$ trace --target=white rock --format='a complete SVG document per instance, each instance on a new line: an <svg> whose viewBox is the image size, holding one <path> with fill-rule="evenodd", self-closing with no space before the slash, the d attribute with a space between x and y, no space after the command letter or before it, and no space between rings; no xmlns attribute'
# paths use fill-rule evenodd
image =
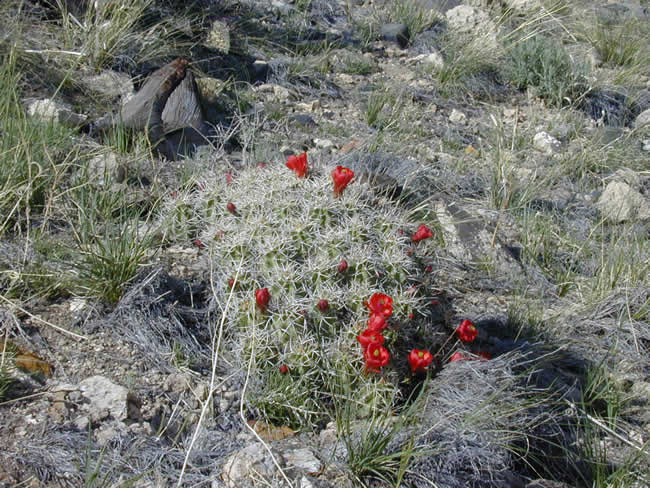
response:
<svg viewBox="0 0 650 488"><path fill-rule="evenodd" d="M91 415L93 411L103 411L105 408L113 418L121 421L126 420L128 408L128 391L125 387L115 384L107 378L102 376L95 376L84 379L80 382L79 387L82 393L90 402Z"/></svg>
<svg viewBox="0 0 650 488"><path fill-rule="evenodd" d="M334 142L328 139L326 139L314 138L314 143L316 147L326 149L330 149L334 147Z"/></svg>
<svg viewBox="0 0 650 488"><path fill-rule="evenodd" d="M309 448L298 448L296 449L288 450L283 453L283 455L287 462L287 466L293 466L305 471L310 474L316 473L320 471L322 467L322 463Z"/></svg>
<svg viewBox="0 0 650 488"><path fill-rule="evenodd" d="M497 31L496 24L490 18L487 12L481 8L465 5L460 5L447 11L445 14L448 24L451 29L463 34L481 35L489 34L490 41L496 42L496 37L494 37Z"/></svg>
<svg viewBox="0 0 650 488"><path fill-rule="evenodd" d="M111 70L107 70L99 74L92 75L85 79L85 84L92 90L108 98L126 98L134 93L134 86L131 78L125 73L119 73Z"/></svg>
<svg viewBox="0 0 650 488"><path fill-rule="evenodd" d="M104 185L105 182L113 183L118 173L119 163L117 155L112 152L107 152L94 156L88 163L88 175L90 180L99 185Z"/></svg>
<svg viewBox="0 0 650 488"><path fill-rule="evenodd" d="M639 128L644 126L648 124L650 124L650 107L639 114L636 118L634 122L634 126L635 128Z"/></svg>
<svg viewBox="0 0 650 488"><path fill-rule="evenodd" d="M62 102L51 99L45 99L43 100L37 100L30 103L27 108L28 113L31 117L39 119L45 122L49 122L53 121L71 127L75 127L80 125L86 120L87 116L74 113L70 107Z"/></svg>
<svg viewBox="0 0 650 488"><path fill-rule="evenodd" d="M543 131L536 134L534 138L533 144L536 149L546 154L552 154L560 151L561 147L561 143L556 139L547 133Z"/></svg>
<svg viewBox="0 0 650 488"><path fill-rule="evenodd" d="M277 470L270 455L263 445L259 443L254 443L244 448L230 456L223 467L222 478L228 488L237 488L245 486L253 486L254 477L271 478ZM273 452L279 462L282 460L277 453Z"/></svg>
<svg viewBox="0 0 650 488"><path fill-rule="evenodd" d="M465 124L467 122L467 118L465 114L462 112L455 109L452 109L452 111L449 117L449 120L453 123L461 124Z"/></svg>
<svg viewBox="0 0 650 488"><path fill-rule="evenodd" d="M650 204L644 196L626 183L619 181L612 181L606 187L596 204L602 215L611 222L618 223L629 221L650 219Z"/></svg>

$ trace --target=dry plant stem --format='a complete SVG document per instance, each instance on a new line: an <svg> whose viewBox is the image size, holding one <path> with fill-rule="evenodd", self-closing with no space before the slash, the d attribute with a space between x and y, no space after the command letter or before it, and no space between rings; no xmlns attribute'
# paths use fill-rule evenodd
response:
<svg viewBox="0 0 650 488"><path fill-rule="evenodd" d="M240 416L244 425L258 440L262 444L269 454L274 464L282 476L289 487L289 488L293 488L292 484L277 461L270 448L268 445L248 423L244 415L244 399L250 376L250 374L254 357L255 341L252 341L252 349L247 368L247 372L240 399Z"/></svg>
<svg viewBox="0 0 650 488"><path fill-rule="evenodd" d="M39 392L33 394L5 401L6 402L1 402L0 405L1 406L7 405L25 400L34 398L42 396L47 394L49 392Z"/></svg>
<svg viewBox="0 0 650 488"><path fill-rule="evenodd" d="M1 300L25 314L31 318L51 327L58 331L76 338L79 339L87 340L89 337L80 334L74 333L32 314L23 308L19 306L13 302L2 295L0 295L0 300Z"/></svg>
<svg viewBox="0 0 650 488"><path fill-rule="evenodd" d="M233 294L234 287L229 291L228 299L224 308L219 326L218 334L213 335L212 352L212 368L210 380L210 385L207 398L204 401L199 419L189 446L187 450L177 484L177 487L181 487L184 474L187 468L188 460L198 436L201 426L212 400L215 384L215 380L218 361L219 351L223 334L224 325L229 307ZM212 293L215 298L217 296L213 280L214 262L210 254L210 280ZM241 270L244 259L242 255L235 276L235 281Z"/></svg>
<svg viewBox="0 0 650 488"><path fill-rule="evenodd" d="M580 410L587 419L592 422L596 425L604 430L609 434L615 437L626 444L635 449L640 453L646 456L650 456L650 451L645 450L643 444L641 447L633 442L627 437L617 432L610 428L599 420L586 412L573 403L567 400L565 400L570 407L574 409Z"/></svg>

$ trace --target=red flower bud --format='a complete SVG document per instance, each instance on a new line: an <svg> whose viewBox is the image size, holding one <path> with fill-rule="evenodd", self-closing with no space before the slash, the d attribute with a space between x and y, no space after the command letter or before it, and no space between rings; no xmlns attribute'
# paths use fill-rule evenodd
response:
<svg viewBox="0 0 650 488"><path fill-rule="evenodd" d="M464 361L468 360L467 356L463 353L459 351L457 351L449 358L449 362L460 361Z"/></svg>
<svg viewBox="0 0 650 488"><path fill-rule="evenodd" d="M232 202L228 202L227 205L227 209L231 214L235 215L237 214L237 210L235 204Z"/></svg>
<svg viewBox="0 0 650 488"><path fill-rule="evenodd" d="M325 313L329 308L329 304L327 300L325 299L321 299L318 303L317 305L319 310L323 313Z"/></svg>
<svg viewBox="0 0 650 488"><path fill-rule="evenodd" d="M343 273L348 269L348 265L347 261L343 259L339 262L338 267L337 269L339 273Z"/></svg>
<svg viewBox="0 0 650 488"><path fill-rule="evenodd" d="M470 320L464 319L460 324L456 331L460 340L464 342L473 342L478 335L478 330Z"/></svg>
<svg viewBox="0 0 650 488"><path fill-rule="evenodd" d="M341 195L343 191L352 180L354 177L354 172L348 168L339 165L332 171L331 175L333 179L334 183L334 195L337 197Z"/></svg>
<svg viewBox="0 0 650 488"><path fill-rule="evenodd" d="M308 168L307 161L307 153L303 153L297 156L293 155L288 157L286 164L287 167L295 172L296 176L303 178L306 176Z"/></svg>
<svg viewBox="0 0 650 488"><path fill-rule="evenodd" d="M419 227L415 233L412 237L413 242L418 242L424 239L425 239L429 238L433 236L433 232L425 225L423 224L419 226Z"/></svg>
<svg viewBox="0 0 650 488"><path fill-rule="evenodd" d="M425 272L427 273L431 273L433 269L432 265L428 265L427 267L426 265Z"/></svg>
<svg viewBox="0 0 650 488"><path fill-rule="evenodd" d="M199 239L195 239L193 242L194 245L200 249L203 249L205 246L203 242Z"/></svg>
<svg viewBox="0 0 650 488"><path fill-rule="evenodd" d="M227 184L231 184L233 181L233 176L231 172L229 171L228 170L225 174Z"/></svg>
<svg viewBox="0 0 650 488"><path fill-rule="evenodd" d="M428 350L423 350L413 349L410 353L408 357L408 361L412 372L423 371L430 365L433 360L433 356Z"/></svg>
<svg viewBox="0 0 650 488"><path fill-rule="evenodd" d="M287 365L283 364L279 367L279 372L284 375L285 373L286 375L289 371L289 369Z"/></svg>
<svg viewBox="0 0 650 488"><path fill-rule="evenodd" d="M256 304L259 309L264 313L271 297L268 288L262 288L255 291Z"/></svg>

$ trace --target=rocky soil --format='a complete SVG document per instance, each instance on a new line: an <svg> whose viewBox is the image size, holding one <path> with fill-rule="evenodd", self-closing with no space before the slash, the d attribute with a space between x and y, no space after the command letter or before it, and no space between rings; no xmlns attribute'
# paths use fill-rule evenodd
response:
<svg viewBox="0 0 650 488"><path fill-rule="evenodd" d="M647 42L638 47L639 63L620 65L603 58L584 32L590 25L622 26L649 23L650 9L644 1L552 2L533 0L477 1L246 0L222 2L143 2L142 25L163 25L177 37L154 55L138 58L135 43L110 53L110 62L93 65L84 55L61 61L65 26L111 6L112 2L68 2L65 13L52 2L9 2L1 16L50 27L41 36L24 30L17 39L0 38L3 58L13 46L21 57L21 104L29 118L70 128L79 165L61 175L53 207L24 214L3 223L0 239L0 313L5 389L0 401L0 486L292 486L517 487L648 486L650 415L650 70ZM334 410L280 421L257 398L271 390L251 373L245 346L233 328L223 331L222 350L216 355L230 271L214 242L234 232L223 216L213 220L199 208L211 199L236 195L241 220L272 179L296 178L285 166L287 156L307 152L314 200L335 165L354 169L360 197L379 209L395 207L394 219L412 218L401 233L415 231L418 218L433 223L435 250L412 255L408 236L399 241L409 253L410 285L427 306L413 305L418 329L430 331L430 347L441 351L425 383L413 387L396 351L411 348L410 319L399 318L404 343L395 342L389 384L399 384L399 396L383 421L362 412L342 430ZM70 217L73 206L61 203L81 170L98 194L119 195L142 212L136 235L152 237L134 271L112 302L92 285L79 285L75 240L81 225ZM572 67L589 66L556 99L540 82L521 89L508 67L513 40L528 35L558 40ZM395 474L405 458L405 471L387 481L354 463L368 432L384 433L387 472ZM446 362L454 349L443 340L466 317L481 331L473 352L488 352L491 359ZM129 136L125 151L116 140L121 129ZM422 394L416 403L405 400L410 388ZM280 190L266 204L290 198ZM185 214L171 220L182 203Z"/></svg>

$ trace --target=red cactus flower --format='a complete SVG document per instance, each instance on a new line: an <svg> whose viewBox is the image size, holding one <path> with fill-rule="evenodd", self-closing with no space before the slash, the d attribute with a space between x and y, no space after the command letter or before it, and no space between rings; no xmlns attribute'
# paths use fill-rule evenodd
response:
<svg viewBox="0 0 650 488"><path fill-rule="evenodd" d="M289 369L287 365L286 364L282 364L279 368L279 372L284 375L288 373L289 371Z"/></svg>
<svg viewBox="0 0 650 488"><path fill-rule="evenodd" d="M364 353L365 363L366 369L378 373L380 368L388 364L390 357L388 350L380 344L376 343L369 344Z"/></svg>
<svg viewBox="0 0 650 488"><path fill-rule="evenodd" d="M380 331L384 329L388 326L384 315L380 314L372 313L369 320L367 325L368 329L375 331Z"/></svg>
<svg viewBox="0 0 650 488"><path fill-rule="evenodd" d="M237 213L237 209L234 203L232 202L228 202L227 205L227 209L231 214L236 215Z"/></svg>
<svg viewBox="0 0 650 488"><path fill-rule="evenodd" d="M329 304L327 300L326 299L322 299L318 302L317 306L319 310L323 313L325 313L329 308Z"/></svg>
<svg viewBox="0 0 650 488"><path fill-rule="evenodd" d="M460 361L464 361L468 360L468 357L463 353L459 351L457 351L449 358L449 362Z"/></svg>
<svg viewBox="0 0 650 488"><path fill-rule="evenodd" d="M267 164L266 162L258 162L257 165L258 168L262 169L266 168Z"/></svg>
<svg viewBox="0 0 650 488"><path fill-rule="evenodd" d="M339 165L333 170L331 174L334 182L334 195L337 197L341 195L343 191L352 180L354 177L354 172L348 168Z"/></svg>
<svg viewBox="0 0 650 488"><path fill-rule="evenodd" d="M271 297L268 288L263 288L261 289L257 289L255 292L256 306L263 312L265 312Z"/></svg>
<svg viewBox="0 0 650 488"><path fill-rule="evenodd" d="M348 264L346 260L344 259L339 262L337 269L339 273L344 273L348 268Z"/></svg>
<svg viewBox="0 0 650 488"><path fill-rule="evenodd" d="M430 273L434 270L433 269L432 265L427 265L429 266L426 266L425 271L426 273Z"/></svg>
<svg viewBox="0 0 650 488"><path fill-rule="evenodd" d="M295 172L296 176L302 178L306 177L307 172L308 168L307 163L307 153L303 153L297 156L293 155L288 157L286 164L287 167Z"/></svg>
<svg viewBox="0 0 650 488"><path fill-rule="evenodd" d="M205 246L205 244L199 239L195 239L193 242L194 246L198 247L199 249L203 249Z"/></svg>
<svg viewBox="0 0 650 488"><path fill-rule="evenodd" d="M470 320L464 319L460 324L456 331L460 340L464 342L473 342L478 335L478 330Z"/></svg>
<svg viewBox="0 0 650 488"><path fill-rule="evenodd" d="M410 353L408 357L408 361L412 372L423 371L430 365L433 360L433 356L428 350L423 350L413 349Z"/></svg>
<svg viewBox="0 0 650 488"><path fill-rule="evenodd" d="M226 182L227 184L231 184L233 181L233 176L231 172L229 171L228 170L225 174Z"/></svg>
<svg viewBox="0 0 650 488"><path fill-rule="evenodd" d="M433 236L433 231L425 225L423 224L419 226L419 227L412 237L412 241L414 242L418 242L425 239L429 238Z"/></svg>
<svg viewBox="0 0 650 488"><path fill-rule="evenodd" d="M235 285L235 279L231 277L231 278L228 279L228 284L229 288L233 288Z"/></svg>
<svg viewBox="0 0 650 488"><path fill-rule="evenodd" d="M357 337L358 342L360 343L364 352L370 344L376 343L380 345L384 344L384 336L376 330L366 329Z"/></svg>
<svg viewBox="0 0 650 488"><path fill-rule="evenodd" d="M480 351L476 354L482 358L481 360L491 360L493 356L492 355L491 353L484 351Z"/></svg>
<svg viewBox="0 0 650 488"><path fill-rule="evenodd" d="M390 297L382 293L375 293L367 303L366 301L366 305L370 310L372 314L378 314L382 315L386 318L390 316L393 310L392 307L393 299Z"/></svg>

